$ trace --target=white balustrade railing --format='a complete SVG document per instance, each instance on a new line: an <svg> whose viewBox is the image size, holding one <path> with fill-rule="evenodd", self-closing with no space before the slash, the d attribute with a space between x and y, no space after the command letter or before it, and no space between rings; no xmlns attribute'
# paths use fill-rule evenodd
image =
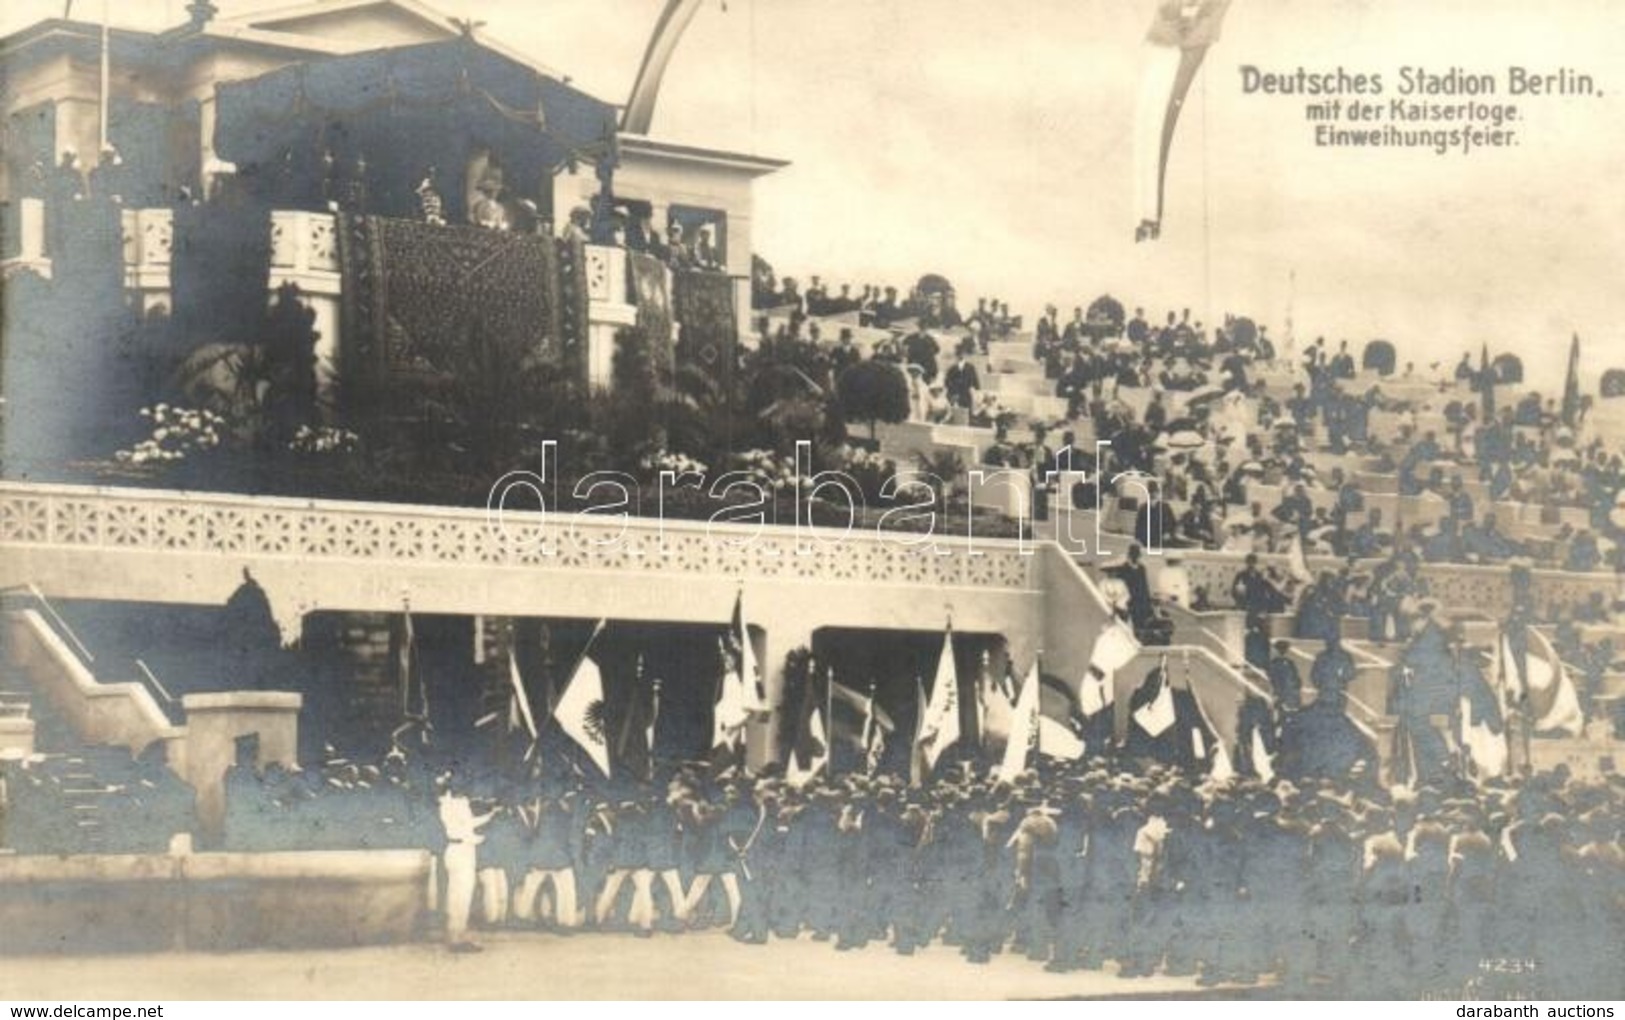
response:
<svg viewBox="0 0 1625 1020"><path fill-rule="evenodd" d="M1012 541L940 534L925 546L921 534L678 521L568 513L508 512L500 518L484 510L272 498L135 489L0 483L0 547L63 547L113 551L196 552L340 561L370 561L643 574L718 575L789 580L1029 590L1035 586L1033 546Z"/></svg>

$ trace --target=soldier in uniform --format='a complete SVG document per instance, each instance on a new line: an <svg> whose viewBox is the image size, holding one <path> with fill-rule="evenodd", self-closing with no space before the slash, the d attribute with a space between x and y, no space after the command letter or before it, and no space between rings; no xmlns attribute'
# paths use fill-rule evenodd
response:
<svg viewBox="0 0 1625 1020"><path fill-rule="evenodd" d="M1412 964L1413 939L1407 925L1410 895L1407 852L1410 808L1400 803L1392 813L1391 827L1387 811L1374 803L1367 803L1364 816L1368 833L1362 845L1363 861L1357 897L1356 935L1352 946L1357 987L1384 998L1400 998L1413 986Z"/></svg>
<svg viewBox="0 0 1625 1020"><path fill-rule="evenodd" d="M1015 851L1015 896L1012 904L1016 919L1018 939L1025 944L1028 960L1049 960L1058 937L1063 907L1060 853L1060 829L1054 817L1060 813L1044 802L1031 803L1006 844Z"/></svg>
<svg viewBox="0 0 1625 1020"><path fill-rule="evenodd" d="M481 948L469 939L468 930L476 884L478 846L483 840L482 830L491 818L491 814L474 815L466 782L459 774L449 773L442 780L438 801L440 818L445 840L442 862L446 877L445 910L445 938L452 952L477 952Z"/></svg>
<svg viewBox="0 0 1625 1020"><path fill-rule="evenodd" d="M699 912L705 902L713 880L721 884L727 903L727 923L730 928L736 922L741 901L741 890L722 827L727 808L724 804L713 804L698 796L691 796L685 802L682 816L688 862L694 876L684 908L684 915L691 927L709 920Z"/></svg>
<svg viewBox="0 0 1625 1020"><path fill-rule="evenodd" d="M842 805L836 825L836 865L841 899L836 949L847 950L866 946L872 933L870 929L868 853L865 844L867 823L870 807L867 791L862 785L855 785L849 792L846 803Z"/></svg>
<svg viewBox="0 0 1625 1020"><path fill-rule="evenodd" d="M1354 890L1362 874L1361 847L1352 835L1346 814L1339 803L1333 801L1316 804L1318 819L1310 828L1304 919L1309 935L1307 950L1297 970L1305 979L1318 978L1317 993L1323 997L1335 997L1344 989L1349 962L1348 951L1355 918Z"/></svg>
<svg viewBox="0 0 1625 1020"><path fill-rule="evenodd" d="M973 882L976 898L971 907L964 947L966 958L972 963L987 963L1002 946L1009 932L1007 909L1010 899L1010 873L1004 866L1003 851L1012 819L1008 806L990 796L973 807L968 816L976 828L977 845L981 859Z"/></svg>
<svg viewBox="0 0 1625 1020"><path fill-rule="evenodd" d="M555 799L544 798L539 802L531 853L532 868L541 875L537 882L538 921L546 922L550 918L555 930L574 931L584 920L581 892L593 888L591 884L583 885L578 878L578 864L583 860L590 807L584 795L574 789L561 792ZM547 885L551 886L551 910L541 910Z"/></svg>
<svg viewBox="0 0 1625 1020"><path fill-rule="evenodd" d="M1493 928L1497 896L1499 865L1496 847L1487 830L1488 823L1479 804L1471 800L1462 800L1453 812L1454 820L1448 843L1449 878L1445 889L1447 900L1445 929L1448 936L1441 945L1447 950L1450 971L1458 976L1473 974L1481 961L1490 957L1495 949Z"/></svg>

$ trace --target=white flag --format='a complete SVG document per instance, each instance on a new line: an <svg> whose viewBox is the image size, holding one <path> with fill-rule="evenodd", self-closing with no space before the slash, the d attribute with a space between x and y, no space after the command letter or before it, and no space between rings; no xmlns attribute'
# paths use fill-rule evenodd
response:
<svg viewBox="0 0 1625 1020"><path fill-rule="evenodd" d="M561 729L586 751L606 778L612 774L605 730L604 690L600 669L590 656L585 654L559 699L555 712L555 718Z"/></svg>
<svg viewBox="0 0 1625 1020"><path fill-rule="evenodd" d="M1039 665L1036 658L1017 696L1015 705L1012 711L1008 738L997 778L1001 781L1009 782L1026 769L1028 753L1035 741L1037 727L1040 680Z"/></svg>
<svg viewBox="0 0 1625 1020"><path fill-rule="evenodd" d="M1159 737L1175 724L1176 712L1171 686L1165 668L1159 668L1158 691L1151 700L1134 711L1133 720L1151 737Z"/></svg>
<svg viewBox="0 0 1625 1020"><path fill-rule="evenodd" d="M748 699L743 677L738 668L738 658L724 645L723 650L724 674L721 680L714 708L713 725L713 748L738 746L743 742L745 725L749 717Z"/></svg>
<svg viewBox="0 0 1625 1020"><path fill-rule="evenodd" d="M1112 618L1106 625L1097 638L1091 653L1090 666L1102 673L1108 674L1127 665L1141 649L1130 627L1122 621Z"/></svg>
<svg viewBox="0 0 1625 1020"><path fill-rule="evenodd" d="M1460 740L1480 778L1495 778L1505 774L1510 755L1505 733L1495 733L1487 720L1474 718L1471 700L1464 694L1460 700Z"/></svg>
<svg viewBox="0 0 1625 1020"><path fill-rule="evenodd" d="M1531 627L1529 653L1526 658L1528 669L1526 680L1533 727L1536 732L1559 731L1569 736L1578 737L1584 732L1584 718L1572 680L1546 635Z"/></svg>
<svg viewBox="0 0 1625 1020"><path fill-rule="evenodd" d="M1040 715L1037 722L1039 752L1047 757L1071 761L1076 761L1083 756L1085 749L1084 741L1070 729L1059 721Z"/></svg>
<svg viewBox="0 0 1625 1020"><path fill-rule="evenodd" d="M517 711L520 720L533 741L537 738L537 729L530 704L518 666L515 649L509 648L509 677L512 690L511 697L513 706Z"/></svg>
<svg viewBox="0 0 1625 1020"><path fill-rule="evenodd" d="M943 645L929 701L925 705L918 738L918 742L927 767L934 769L943 751L957 742L960 736L960 724L958 698L958 677L952 649L951 631L945 633Z"/></svg>
<svg viewBox="0 0 1625 1020"><path fill-rule="evenodd" d="M1264 743L1263 735L1256 726L1251 732L1251 755L1254 769L1259 778L1266 783L1271 783L1274 779L1273 763L1269 752Z"/></svg>

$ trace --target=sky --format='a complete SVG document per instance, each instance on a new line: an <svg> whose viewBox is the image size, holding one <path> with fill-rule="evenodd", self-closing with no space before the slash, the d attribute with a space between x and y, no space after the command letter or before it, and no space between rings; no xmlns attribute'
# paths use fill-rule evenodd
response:
<svg viewBox="0 0 1625 1020"><path fill-rule="evenodd" d="M1162 239L1134 244L1135 120L1152 0L706 0L669 67L651 131L656 138L790 159L792 165L758 184L754 246L783 275L906 286L926 271L948 275L963 298L1000 297L1031 318L1049 301L1068 309L1106 291L1155 315L1183 306L1211 322L1225 312L1253 315L1280 336L1290 315L1298 341L1387 338L1421 365L1479 348L1520 353L1535 382L1560 383L1570 334L1581 335L1588 378L1625 361L1625 289L1618 284L1625 247L1625 69L1625 20L1610 0L1235 0L1188 102L1174 145ZM1277 72L1344 70L1383 74L1387 107L1403 65L1493 73L1502 94L1478 99L1519 104L1518 146L1439 156L1429 150L1316 148L1302 98L1243 93L1242 66ZM431 0L440 11L486 22L480 32L536 57L602 98L623 103L663 0ZM1593 76L1602 95L1530 98L1505 95L1510 65L1548 72L1565 66ZM155 26L183 18L181 0L144 0L114 5L114 23ZM61 11L60 0L8 0L0 24L5 32ZM227 15L269 6L259 0L217 0ZM81 15L96 15L96 0L80 0Z"/></svg>

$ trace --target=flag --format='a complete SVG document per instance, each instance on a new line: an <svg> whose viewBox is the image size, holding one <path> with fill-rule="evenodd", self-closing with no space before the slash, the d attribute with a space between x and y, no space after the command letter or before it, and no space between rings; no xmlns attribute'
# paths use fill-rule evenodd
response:
<svg viewBox="0 0 1625 1020"><path fill-rule="evenodd" d="M592 759L606 779L612 774L607 737L603 679L597 664L590 656L591 646L605 625L600 621L559 699L555 712L555 719L561 730L571 737Z"/></svg>
<svg viewBox="0 0 1625 1020"><path fill-rule="evenodd" d="M661 681L655 677L649 685L644 683L644 661L641 655L637 659L633 685L622 720L620 733L615 745L614 760L619 762L622 770L647 777L653 776L654 767L655 730Z"/></svg>
<svg viewBox="0 0 1625 1020"><path fill-rule="evenodd" d="M730 660L738 671L746 710L751 713L769 713L771 709L767 701L764 681L759 663L760 658L745 620L742 589L737 595L729 630L728 645Z"/></svg>
<svg viewBox="0 0 1625 1020"><path fill-rule="evenodd" d="M1243 729L1242 720L1249 698L1255 698L1246 687L1213 678L1205 678L1201 672L1191 672L1187 664L1187 675L1189 692L1199 712L1202 723L1212 735L1213 741L1235 760L1241 747Z"/></svg>
<svg viewBox="0 0 1625 1020"><path fill-rule="evenodd" d="M1166 174L1175 131L1183 104L1207 51L1216 40L1230 0L1160 0L1146 41L1134 135L1136 210L1141 225L1136 240L1156 239L1163 215Z"/></svg>
<svg viewBox="0 0 1625 1020"><path fill-rule="evenodd" d="M1255 727L1250 733L1250 746L1251 762L1254 773L1265 783L1273 783L1274 777L1273 756L1266 745L1264 735L1261 729Z"/></svg>
<svg viewBox="0 0 1625 1020"><path fill-rule="evenodd" d="M645 727L646 743L652 763L656 744L656 729L659 715L662 684L661 678L655 677L651 689L648 714Z"/></svg>
<svg viewBox="0 0 1625 1020"><path fill-rule="evenodd" d="M896 725L892 717L884 708L874 704L871 698L831 678L829 682L830 701L834 710L833 716L838 734L856 742L862 742L862 728L872 711L874 721L882 733L889 734L895 731ZM855 715L857 725L849 725Z"/></svg>
<svg viewBox="0 0 1625 1020"><path fill-rule="evenodd" d="M871 760L877 765L889 735L897 731L894 719L871 695L860 693L830 678L828 703L830 714L828 721L831 752L838 742L854 748L864 756L864 768L872 769Z"/></svg>
<svg viewBox="0 0 1625 1020"><path fill-rule="evenodd" d="M508 658L509 662L510 697L509 710L509 730L517 729L521 723L533 742L536 740L538 733L529 699L527 695L517 661L516 650L510 645Z"/></svg>
<svg viewBox="0 0 1625 1020"><path fill-rule="evenodd" d="M786 770L786 778L791 787L802 788L823 770L829 760L829 749L822 707L815 707L807 722L805 749L799 748L793 751Z"/></svg>
<svg viewBox="0 0 1625 1020"><path fill-rule="evenodd" d="M1010 729L1003 757L997 775L1000 781L1009 782L1026 769L1028 752L1035 742L1038 725L1041 676L1038 662L1036 658L1018 693L1010 719Z"/></svg>
<svg viewBox="0 0 1625 1020"><path fill-rule="evenodd" d="M413 665L415 636L412 615L408 610L403 617L401 636L397 651L397 677L400 688L402 717L406 719L414 718Z"/></svg>
<svg viewBox="0 0 1625 1020"><path fill-rule="evenodd" d="M878 722L875 700L876 686L871 682L870 692L865 701L865 710L861 741L861 745L865 753L865 765L867 773L872 774L877 770L885 751L885 736Z"/></svg>
<svg viewBox="0 0 1625 1020"><path fill-rule="evenodd" d="M1136 701L1147 689L1147 685L1153 685L1149 693L1131 714L1132 721L1151 738L1161 737L1177 721L1172 689L1165 665L1158 665L1136 693Z"/></svg>
<svg viewBox="0 0 1625 1020"><path fill-rule="evenodd" d="M958 679L952 644L951 627L945 633L934 680L928 701L921 699L922 711L917 743L927 772L934 769L943 752L958 741L960 734Z"/></svg>
<svg viewBox="0 0 1625 1020"><path fill-rule="evenodd" d="M1537 733L1559 732L1572 737L1579 737L1584 731L1584 718L1572 678L1545 634L1532 627L1527 627L1528 647L1522 658L1513 655L1511 645L1504 631L1501 639L1505 665L1507 690L1515 695L1533 731Z"/></svg>
<svg viewBox="0 0 1625 1020"><path fill-rule="evenodd" d="M978 711L981 744L984 748L1007 739L1011 729L1014 699L1008 689L1008 663L1004 682L995 679L990 670L985 667L979 684Z"/></svg>
<svg viewBox="0 0 1625 1020"><path fill-rule="evenodd" d="M1127 665L1141 649L1130 625L1114 617L1109 619L1096 640L1091 652L1090 668L1108 674Z"/></svg>
<svg viewBox="0 0 1625 1020"><path fill-rule="evenodd" d="M1561 408L1561 417L1564 424L1571 428L1575 427L1581 404L1579 373L1579 345L1578 336L1575 332L1572 336L1563 398Z"/></svg>
<svg viewBox="0 0 1625 1020"><path fill-rule="evenodd" d="M1086 674L1080 683L1079 702L1080 712L1087 718L1091 718L1111 707L1114 701L1113 681L1109 674L1100 674L1091 669Z"/></svg>
<svg viewBox="0 0 1625 1020"><path fill-rule="evenodd" d="M1460 696L1457 740L1479 779L1500 777L1508 770L1509 750L1503 715L1495 694L1475 666L1460 669Z"/></svg>
<svg viewBox="0 0 1625 1020"><path fill-rule="evenodd" d="M1240 772L1249 773L1268 783L1274 780L1275 738L1276 732L1274 712L1270 704L1261 695L1248 693L1238 714L1239 733L1243 734L1236 747L1236 763Z"/></svg>
<svg viewBox="0 0 1625 1020"><path fill-rule="evenodd" d="M1037 743L1039 752L1048 757L1064 760L1075 761L1083 756L1085 749L1084 741L1068 726L1057 720L1045 715L1040 715L1037 721Z"/></svg>
<svg viewBox="0 0 1625 1020"><path fill-rule="evenodd" d="M749 713L742 675L735 655L731 654L726 641L719 641L719 651L722 661L722 674L719 680L713 714L713 749L737 749L743 745L745 728Z"/></svg>
<svg viewBox="0 0 1625 1020"><path fill-rule="evenodd" d="M827 714L832 680L826 671L821 687L817 670L809 666L803 688L795 740L786 763L786 779L793 787L802 787L826 767L830 756Z"/></svg>
<svg viewBox="0 0 1625 1020"><path fill-rule="evenodd" d="M915 729L910 748L910 787L919 787L930 770L925 758L925 752L922 742L927 707L928 703L922 680L916 676Z"/></svg>
<svg viewBox="0 0 1625 1020"><path fill-rule="evenodd" d="M395 732L397 737L415 724L421 741L427 742L431 728L426 687L416 668L416 648L415 629L412 615L408 609L403 615L401 638L397 650L397 672L400 691L403 724Z"/></svg>
<svg viewBox="0 0 1625 1020"><path fill-rule="evenodd" d="M1308 565L1303 544L1301 530L1295 530L1291 539L1288 550L1287 569L1290 577L1301 583L1307 583L1313 580L1313 575Z"/></svg>

